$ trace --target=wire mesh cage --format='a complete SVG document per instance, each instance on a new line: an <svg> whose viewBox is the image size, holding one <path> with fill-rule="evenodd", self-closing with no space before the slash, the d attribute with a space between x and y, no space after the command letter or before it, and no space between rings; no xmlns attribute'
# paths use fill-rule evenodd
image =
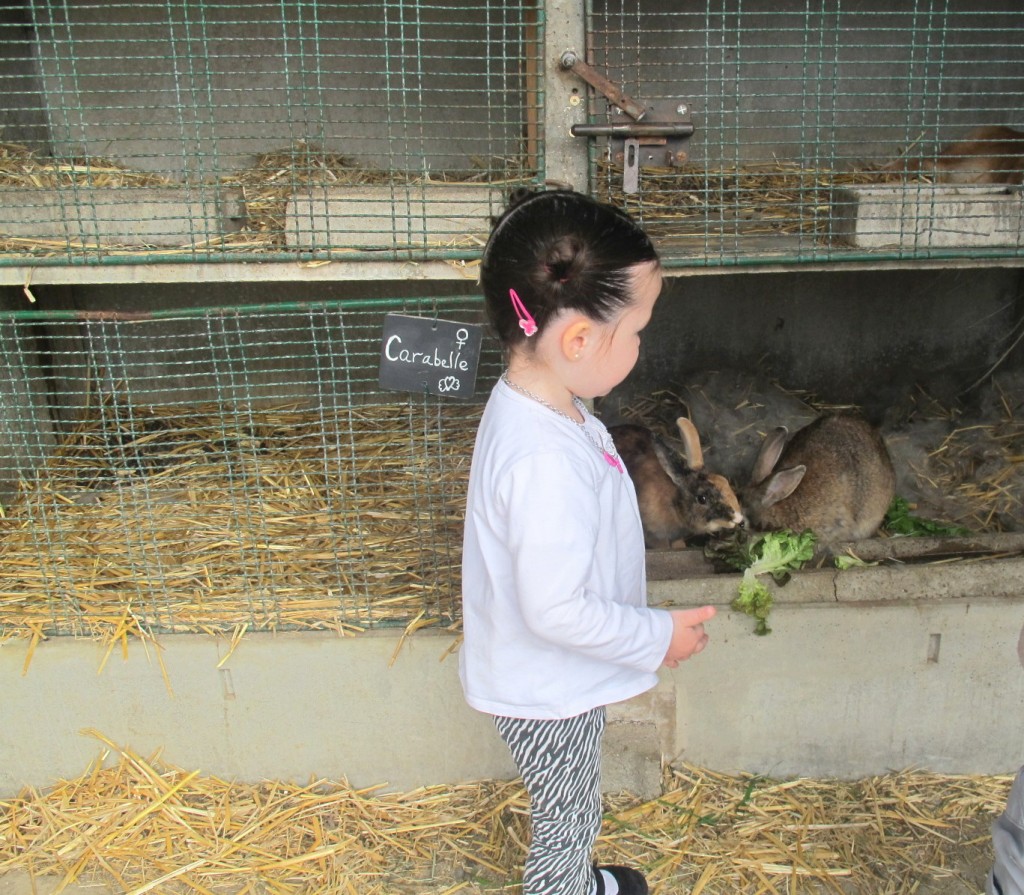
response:
<svg viewBox="0 0 1024 895"><path fill-rule="evenodd" d="M542 163L536 56L538 25L533 3L476 2L454 8L436 0L389 0L383 3L265 2L210 0L158 4L8 0L0 5L0 85L6 100L0 115L0 233L8 262L106 260L125 255L150 260L213 260L247 253L326 256L340 250L402 257L474 257L508 187L533 180Z"/></svg>
<svg viewBox="0 0 1024 895"><path fill-rule="evenodd" d="M287 629L352 630L399 624L447 624L458 618L462 519L471 448L481 401L453 401L378 389L382 317L386 310L478 320L479 304L463 297L383 302L335 302L169 310L148 314L82 310L10 312L0 318L5 349L0 374L0 495L0 636ZM497 379L499 358L485 352L480 367L481 384Z"/></svg>
<svg viewBox="0 0 1024 895"><path fill-rule="evenodd" d="M850 2L747 4L734 0L706 4L678 0L594 0L588 12L589 62L639 106L640 121L596 89L590 91L591 124L634 128L654 122L693 125L690 139L627 135L599 138L593 142L591 169L595 192L635 211L678 264L733 264L769 259L795 261L1020 256L1022 243L1021 185L1024 165L1024 97L1024 15L1018 3L995 0L983 3L949 0L908 3Z"/></svg>
<svg viewBox="0 0 1024 895"><path fill-rule="evenodd" d="M550 19L581 22L586 44L575 51L640 109L641 134L593 141L588 182L570 184L635 210L677 264L1019 256L1020 239L1024 14L1013 0L837 3L701 4L688 0L529 0L448 5L437 0L390 0L382 4L216 0L156 4L9 0L0 4L0 82L6 101L0 113L0 264L138 261L205 261L244 258L478 258L493 216L512 188L550 180L549 159L573 154L580 138L549 122L575 110L547 110L544 98L559 72L546 31ZM587 125L637 129L629 104L591 88ZM656 125L688 126L693 134L665 138Z"/></svg>

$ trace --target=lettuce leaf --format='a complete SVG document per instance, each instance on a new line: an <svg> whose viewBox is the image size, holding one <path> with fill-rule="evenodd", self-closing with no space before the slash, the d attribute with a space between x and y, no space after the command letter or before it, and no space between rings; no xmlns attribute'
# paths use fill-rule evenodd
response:
<svg viewBox="0 0 1024 895"><path fill-rule="evenodd" d="M968 536L971 531L961 526L939 522L922 518L912 514L910 504L903 498L896 496L893 500L883 522L883 528L892 535L909 536Z"/></svg>
<svg viewBox="0 0 1024 895"><path fill-rule="evenodd" d="M777 584L785 584L792 571L800 568L813 557L817 540L810 529L796 534L788 529L763 533L743 542L737 541L717 553L718 557L734 568L742 570L743 575L737 596L731 604L733 609L749 615L756 620L755 633L764 636L772 631L767 622L773 603L771 591L757 576L770 575Z"/></svg>

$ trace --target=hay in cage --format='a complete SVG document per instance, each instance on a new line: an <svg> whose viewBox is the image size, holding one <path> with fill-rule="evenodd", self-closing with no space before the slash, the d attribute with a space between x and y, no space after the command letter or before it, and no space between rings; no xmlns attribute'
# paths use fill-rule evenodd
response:
<svg viewBox="0 0 1024 895"><path fill-rule="evenodd" d="M954 521L974 531L1018 531L1024 518L1024 421L1008 418L988 423L959 426L944 439L929 456L927 468L921 471L936 488L950 494L950 503L961 508L953 513Z"/></svg>
<svg viewBox="0 0 1024 895"><path fill-rule="evenodd" d="M327 891L367 895L517 892L528 835L528 800L519 781L490 781L452 786L428 786L405 794L352 788L343 781L315 780L305 785L268 781L248 785L184 770L154 756L146 758L91 731L108 750L77 779L61 781L47 791L28 789L0 805L0 883L19 873L32 884L92 883L100 892L292 893ZM988 828L1005 803L1009 776L968 776L909 771L851 781L800 779L781 781L747 774L729 775L683 765L666 769L662 795L647 802L626 793L608 797L596 855L601 862L637 865L648 877L653 895L819 895L969 895L976 895L992 859Z"/></svg>
<svg viewBox="0 0 1024 895"><path fill-rule="evenodd" d="M535 177L520 158L470 158L464 171L413 172L366 167L354 159L300 141L292 147L257 154L250 166L192 186L241 191L245 217L240 230L194 244L162 249L143 245L126 246L104 245L104 250L112 254L138 253L172 255L201 248L224 248L236 252L272 251L286 248L286 210L289 199L296 190L312 186L333 187L373 185L472 184L481 183L506 191L532 183ZM109 159L86 158L67 161L42 158L26 147L15 144L0 144L0 186L55 191L73 188L170 187L182 185L160 174L133 170ZM74 241L6 237L0 237L0 247L10 251L26 251L43 256L97 248ZM466 241L466 247L480 247L479 240ZM437 245L450 247L447 240Z"/></svg>
<svg viewBox="0 0 1024 895"><path fill-rule="evenodd" d="M41 158L25 146L7 143L0 145L0 186L11 186L49 190L73 187L92 187L105 188L135 186L172 186L172 181L161 175L128 169L112 160L96 157L65 160Z"/></svg>
<svg viewBox="0 0 1024 895"><path fill-rule="evenodd" d="M638 214L653 236L692 235L735 231L747 236L780 234L824 237L830 235L834 210L832 191L838 187L903 182L906 178L898 173L870 169L847 171L814 168L794 162L774 161L732 167L704 168L693 166L644 168L640 175L640 193L629 196L622 191L622 168L606 162L598 163L598 197Z"/></svg>
<svg viewBox="0 0 1024 895"><path fill-rule="evenodd" d="M638 214L654 237L697 235L735 230L745 236L808 234L825 238L831 231L833 188L905 181L900 171L818 169L794 162L776 161L721 168L702 168L695 166L645 168L641 175L641 193L629 196L622 191L622 168L601 160L597 165L596 196ZM535 176L521 158L470 159L465 171L414 172L371 168L354 159L301 141L293 146L258 154L249 167L221 175L209 185L240 190L246 215L241 229L203 243L206 248L224 247L234 252L277 250L286 247L286 206L296 188L439 183L466 184L483 183L504 191L533 183ZM73 187L103 188L173 186L175 182L159 174L132 170L110 159L92 158L67 161L41 158L24 146L0 143L0 185L53 191ZM5 238L4 248L43 254L66 252L67 241ZM167 249L146 249L161 254L173 254L196 248L191 245ZM104 246L114 252L140 252L145 246Z"/></svg>
<svg viewBox="0 0 1024 895"><path fill-rule="evenodd" d="M448 624L455 618L468 460L480 410L475 405L445 405L444 411L411 404L353 406L330 414L296 407L226 412L219 406L128 408L109 406L77 424L31 480L24 483L0 522L0 632L10 635L146 633L156 631L215 631L283 629L354 630L385 624Z"/></svg>
<svg viewBox="0 0 1024 895"><path fill-rule="evenodd" d="M486 184L499 188L509 189L529 183L532 176L517 159L470 159L475 170L421 173L369 168L346 156L300 143L290 149L276 150L259 155L249 169L222 179L226 185L240 187L243 191L248 218L248 228L253 234L263 236L268 246L276 247L285 245L286 205L296 187L305 186L339 187L373 185L401 185L412 186L429 183Z"/></svg>
<svg viewBox="0 0 1024 895"><path fill-rule="evenodd" d="M0 187L71 193L71 204L80 203L88 209L91 200L81 191L178 187L182 184L161 174L133 169L113 160L100 157L61 159L41 157L27 147L17 144L0 144ZM230 247L234 252L265 248L262 241L255 241L245 227L241 232L232 232L177 247L161 248L146 244L120 245L115 242L105 243L102 248L106 255L138 254L173 256L203 248ZM10 252L22 252L41 257L64 255L69 251L92 252L99 247L93 242L87 243L75 238L61 238L55 233L52 239L20 236L14 233L0 236L0 249ZM205 185L198 185L197 192L202 193ZM208 184L212 193L214 184Z"/></svg>

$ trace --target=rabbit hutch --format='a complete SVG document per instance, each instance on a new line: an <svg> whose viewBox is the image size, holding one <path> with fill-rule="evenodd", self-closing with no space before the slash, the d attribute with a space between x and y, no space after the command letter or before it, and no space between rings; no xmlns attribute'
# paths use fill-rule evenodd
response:
<svg viewBox="0 0 1024 895"><path fill-rule="evenodd" d="M668 282L633 375L594 409L608 422L637 421L669 436L680 414L697 423L708 466L741 483L764 432L837 408L860 408L884 433L897 473L897 492L918 519L939 523L922 538L887 530L841 551L853 564L810 563L773 591L770 635L757 637L749 617L731 608L740 574L718 570L699 545L648 554L651 601L667 605L717 604L713 649L610 717L608 785L651 790L666 759L757 773L848 777L912 765L952 773L1003 773L1019 765L1024 734L1024 480L1024 264L1024 14L1014 0L747 4L682 0L523 0L519 3L174 1L161 4L6 0L0 4L0 334L0 706L0 797L82 769L98 749L83 728L216 774L254 780L346 776L356 784L407 787L514 773L492 729L464 706L457 679L462 513L476 421L502 360L486 329L475 278L491 222L515 187L576 189L629 210L657 240ZM446 395L425 381L382 386L384 331L395 322L419 319L478 339L475 374Z"/></svg>

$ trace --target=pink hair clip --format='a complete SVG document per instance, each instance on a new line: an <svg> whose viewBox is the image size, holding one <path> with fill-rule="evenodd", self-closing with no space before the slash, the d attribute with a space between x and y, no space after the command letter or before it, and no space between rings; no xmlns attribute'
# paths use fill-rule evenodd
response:
<svg viewBox="0 0 1024 895"><path fill-rule="evenodd" d="M526 308L522 301L514 289L510 288L509 293L512 304L519 320L519 325L527 338L536 333L538 328L535 320Z"/></svg>

